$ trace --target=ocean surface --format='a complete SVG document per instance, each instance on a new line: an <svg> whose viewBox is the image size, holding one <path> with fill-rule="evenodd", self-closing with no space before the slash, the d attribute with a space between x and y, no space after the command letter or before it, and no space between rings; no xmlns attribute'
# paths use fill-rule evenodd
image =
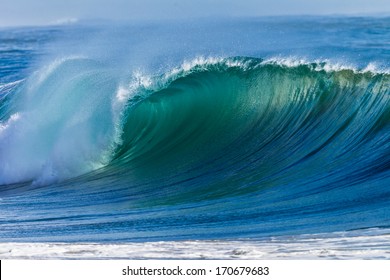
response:
<svg viewBox="0 0 390 280"><path fill-rule="evenodd" d="M390 257L390 223L390 17L310 17L306 16L135 22L127 23L82 21L66 25L0 28L0 247L34 248L47 252L47 244L103 246L129 244L140 249L136 258L194 258L198 246L208 258L224 258L223 250L236 257L257 247L269 258L295 258L298 252L329 252L329 248L343 248L343 254L352 257L355 251L369 258ZM149 252L166 245L166 254L154 255ZM121 250L109 250L102 257L115 257ZM12 257L12 249L0 250L1 257ZM22 250L16 256L35 256ZM250 258L262 257L261 253L253 253ZM288 250L291 239L296 246Z"/></svg>

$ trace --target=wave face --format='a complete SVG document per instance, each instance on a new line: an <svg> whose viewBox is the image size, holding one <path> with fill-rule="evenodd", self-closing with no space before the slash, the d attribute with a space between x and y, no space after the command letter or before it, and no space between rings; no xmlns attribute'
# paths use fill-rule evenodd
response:
<svg viewBox="0 0 390 280"><path fill-rule="evenodd" d="M113 67L113 63L86 55L64 55L51 61L28 76L8 81L4 76L0 82L0 241L101 242L260 238L306 234L340 232L369 228L388 228L390 223L390 75L387 68L368 63L363 67L344 66L323 60L307 60L246 56L215 56L186 60L178 55L170 67L166 65L149 74L136 68Z"/></svg>
<svg viewBox="0 0 390 280"><path fill-rule="evenodd" d="M225 194L250 191L284 184L284 182L305 184L314 181L325 180L321 185L338 184L349 185L354 183L352 179L344 180L352 174L354 179L380 176L385 169L377 169L387 165L389 117L389 75L369 72L357 73L350 69L325 71L322 64L306 64L291 66L249 58L241 58L195 64L186 70L180 69L149 81L149 85L137 88L137 92L128 102L123 121L122 143L117 149L111 164L142 173L165 177L167 173L182 174L189 173L207 177L206 182L217 181L221 187L212 187L214 193Z"/></svg>

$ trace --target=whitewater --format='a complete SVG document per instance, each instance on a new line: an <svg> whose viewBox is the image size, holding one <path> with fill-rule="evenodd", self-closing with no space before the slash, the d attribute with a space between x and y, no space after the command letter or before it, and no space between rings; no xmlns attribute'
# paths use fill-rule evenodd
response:
<svg viewBox="0 0 390 280"><path fill-rule="evenodd" d="M199 20L119 23L79 22L55 26L0 28L0 255L4 258L132 258L138 259L181 258L231 258L304 259L319 258L368 259L389 258L390 196L390 17L270 17L266 18L207 19Z"/></svg>

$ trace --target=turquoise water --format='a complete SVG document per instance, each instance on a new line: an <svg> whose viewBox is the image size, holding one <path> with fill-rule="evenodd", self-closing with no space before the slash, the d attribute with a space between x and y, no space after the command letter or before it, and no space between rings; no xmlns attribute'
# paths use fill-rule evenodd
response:
<svg viewBox="0 0 390 280"><path fill-rule="evenodd" d="M0 37L0 241L86 242L161 241L213 239L257 239L290 235L327 233L374 228L388 228L390 224L390 125L389 18L277 17L179 22L104 23L81 22L73 25L1 29Z"/></svg>

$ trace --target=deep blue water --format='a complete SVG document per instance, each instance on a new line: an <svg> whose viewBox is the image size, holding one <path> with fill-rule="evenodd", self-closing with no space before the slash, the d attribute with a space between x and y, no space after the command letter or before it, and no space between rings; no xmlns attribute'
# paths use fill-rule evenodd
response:
<svg viewBox="0 0 390 280"><path fill-rule="evenodd" d="M207 19L178 22L97 23L85 22L60 26L7 28L0 30L0 241L31 241L100 242L261 238L308 233L326 233L372 228L389 228L390 221L390 18L347 17L271 17L236 19Z"/></svg>

